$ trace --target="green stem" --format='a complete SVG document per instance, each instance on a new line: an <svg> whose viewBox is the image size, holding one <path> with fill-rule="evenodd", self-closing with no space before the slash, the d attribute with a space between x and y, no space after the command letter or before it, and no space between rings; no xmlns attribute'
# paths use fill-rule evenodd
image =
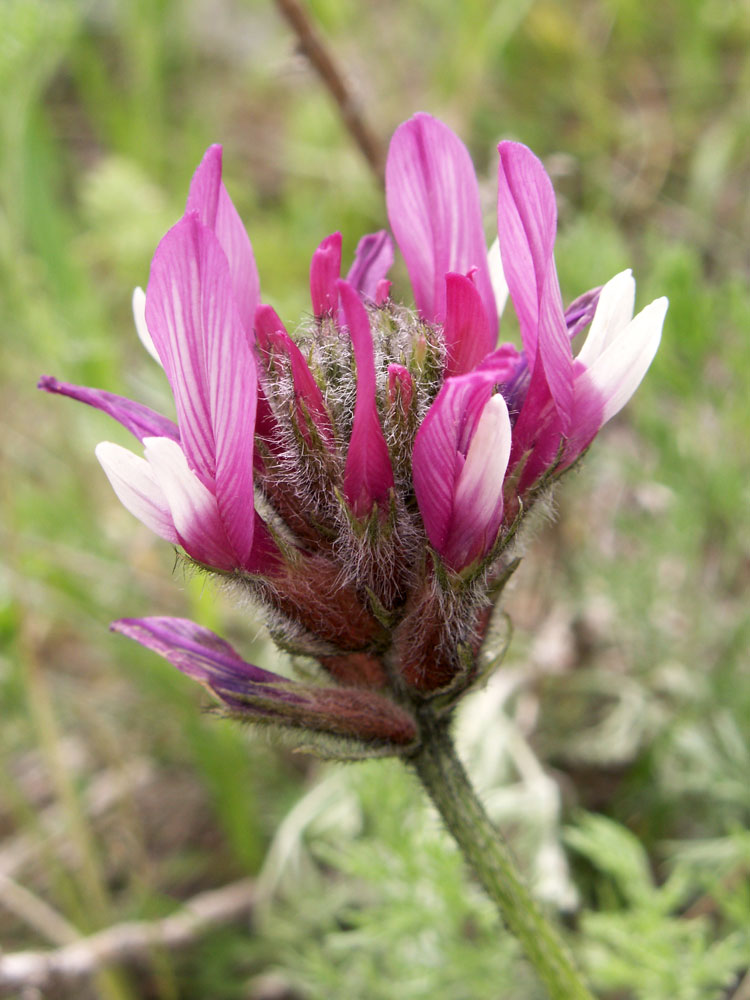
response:
<svg viewBox="0 0 750 1000"><path fill-rule="evenodd" d="M528 959L545 985L552 1000L593 1000L593 996L586 986L557 930L546 918L517 873L507 847L482 806L456 753L447 724L439 722L430 711L421 720L422 745L411 761L425 788L483 887L496 904L507 926L520 942Z"/></svg>

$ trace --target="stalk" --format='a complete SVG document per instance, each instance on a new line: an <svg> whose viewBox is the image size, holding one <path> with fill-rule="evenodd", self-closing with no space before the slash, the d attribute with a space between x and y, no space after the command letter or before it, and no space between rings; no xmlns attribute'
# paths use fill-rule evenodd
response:
<svg viewBox="0 0 750 1000"><path fill-rule="evenodd" d="M516 870L508 849L484 810L456 753L447 723L438 721L429 710L421 718L422 743L411 763L446 825L486 892L496 904L505 923L521 944L528 959L547 988L551 1000L595 1000L586 986L557 930L544 915Z"/></svg>

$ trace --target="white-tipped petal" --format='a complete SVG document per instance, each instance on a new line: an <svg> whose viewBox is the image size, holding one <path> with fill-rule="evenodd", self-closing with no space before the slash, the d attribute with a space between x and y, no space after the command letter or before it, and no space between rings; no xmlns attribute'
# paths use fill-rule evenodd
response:
<svg viewBox="0 0 750 1000"><path fill-rule="evenodd" d="M175 544L179 542L167 499L157 480L153 470L147 461L115 443L104 441L96 447L95 453L118 498L125 508L157 535Z"/></svg>
<svg viewBox="0 0 750 1000"><path fill-rule="evenodd" d="M498 317L502 317L509 295L509 290L503 269L499 241L497 236L488 251L488 263L490 280L496 303Z"/></svg>
<svg viewBox="0 0 750 1000"><path fill-rule="evenodd" d="M486 555L496 538L503 519L503 484L510 453L511 441L511 427L506 403L500 394L496 394L486 402L480 416L459 475L455 493L451 523L445 554L445 560L457 570Z"/></svg>
<svg viewBox="0 0 750 1000"><path fill-rule="evenodd" d="M602 424L612 418L630 399L645 375L656 353L660 342L663 324L669 301L663 296L645 307L595 359L586 373L590 381L601 396L603 403Z"/></svg>
<svg viewBox="0 0 750 1000"><path fill-rule="evenodd" d="M587 337L576 359L589 368L617 337L632 319L635 300L635 283L631 270L628 269L617 274L605 284L601 290L594 317Z"/></svg>
<svg viewBox="0 0 750 1000"><path fill-rule="evenodd" d="M491 519L499 504L502 511L502 486L509 459L511 443L511 428L507 406L503 397L498 392L488 400L483 409L469 447L456 489L454 509L464 511L474 517L478 523Z"/></svg>
<svg viewBox="0 0 750 1000"><path fill-rule="evenodd" d="M232 569L237 561L231 551L221 520L215 496L207 489L190 468L181 446L173 440L162 437L144 438L144 452L156 481L167 501L175 528L186 551L196 559L219 568Z"/></svg>
<svg viewBox="0 0 750 1000"><path fill-rule="evenodd" d="M138 336L142 344L146 350L159 365L163 367L154 343L147 326L145 317L146 297L144 290L139 286L134 289L132 299L132 308L135 325Z"/></svg>

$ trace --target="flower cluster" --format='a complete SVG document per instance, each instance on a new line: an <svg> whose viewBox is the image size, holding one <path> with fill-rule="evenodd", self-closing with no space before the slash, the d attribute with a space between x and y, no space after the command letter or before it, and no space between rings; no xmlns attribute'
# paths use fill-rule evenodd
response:
<svg viewBox="0 0 750 1000"><path fill-rule="evenodd" d="M343 739L350 753L408 753L418 740L420 706L429 702L447 712L473 680L494 604L513 566L511 541L521 518L539 495L586 449L602 425L628 401L650 365L660 338L667 300L658 299L633 318L635 282L627 270L564 309L554 262L556 211L553 187L540 161L520 143L499 145L498 240L487 253L476 178L466 148L444 123L420 113L396 129L385 170L388 218L411 279L416 311L393 301L387 276L395 255L386 231L364 236L343 279L341 234L328 236L313 253L310 270L311 314L291 337L273 308L262 302L253 249L221 178L221 147L210 147L192 179L185 213L156 248L146 293L136 289L133 305L139 338L164 369L175 399L176 422L126 398L44 377L39 386L80 400L111 414L143 444L143 457L106 441L96 454L121 502L141 521L201 566L236 582L265 607L274 639L294 655L314 658L321 670L317 682L290 680L247 663L222 639L185 619L118 620L112 627L158 652L211 690L231 714ZM498 343L498 322L508 294L519 319L523 348ZM575 355L570 342L589 325L588 337Z"/></svg>

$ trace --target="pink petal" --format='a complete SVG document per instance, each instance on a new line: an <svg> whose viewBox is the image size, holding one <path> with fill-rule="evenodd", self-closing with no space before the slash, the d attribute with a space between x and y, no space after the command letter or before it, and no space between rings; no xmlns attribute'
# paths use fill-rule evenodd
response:
<svg viewBox="0 0 750 1000"><path fill-rule="evenodd" d="M503 486L510 453L511 429L507 407L502 396L496 393L485 403L456 484L451 524L444 557L446 562L458 571L488 553L497 538L503 520Z"/></svg>
<svg viewBox="0 0 750 1000"><path fill-rule="evenodd" d="M559 471L566 468L589 446L604 423L604 398L590 378L588 370L581 363L575 362L576 377L574 385L574 405L572 422L565 446L565 450Z"/></svg>
<svg viewBox="0 0 750 1000"><path fill-rule="evenodd" d="M476 284L487 314L492 347L497 334L497 309L490 279L477 183L470 157L464 145L446 125L429 115L421 113L399 126L391 141L386 168L386 196L390 225L405 259L419 311L428 322L443 323L446 315L445 275L449 272L466 273L476 267Z"/></svg>
<svg viewBox="0 0 750 1000"><path fill-rule="evenodd" d="M383 306L388 300L390 296L390 290L393 283L387 279L381 279L376 286L375 297L375 304L378 306Z"/></svg>
<svg viewBox="0 0 750 1000"><path fill-rule="evenodd" d="M173 544L179 544L179 537L174 525L168 502L149 463L121 446L110 442L101 442L96 448L95 453L118 498L125 508L153 532Z"/></svg>
<svg viewBox="0 0 750 1000"><path fill-rule="evenodd" d="M463 374L475 368L492 349L495 339L491 332L486 310L479 292L471 278L460 274L448 273L446 277L446 316L444 326L446 349L446 360L445 373L446 377Z"/></svg>
<svg viewBox="0 0 750 1000"><path fill-rule="evenodd" d="M331 315L335 312L338 300L337 283L340 277L342 246L342 237L340 232L336 232L325 238L314 252L311 260L310 275L310 287L313 312L316 317Z"/></svg>
<svg viewBox="0 0 750 1000"><path fill-rule="evenodd" d="M234 306L224 259L218 244L203 230L206 237L202 294L202 319L210 394L210 406L215 442L215 496L226 533L240 566L248 562L253 545L255 519L253 466L254 436L257 399L257 376L255 359Z"/></svg>
<svg viewBox="0 0 750 1000"><path fill-rule="evenodd" d="M219 192L222 185L222 147L218 144L212 144L206 151L192 178L186 204L186 212L196 212L204 225L215 231L218 212Z"/></svg>
<svg viewBox="0 0 750 1000"><path fill-rule="evenodd" d="M129 399L102 390L61 382L50 376L44 376L39 380L38 388L75 399L102 411L110 415L142 442L145 437L158 436L169 437L177 441L179 437L178 427L174 422L145 406Z"/></svg>
<svg viewBox="0 0 750 1000"><path fill-rule="evenodd" d="M563 437L567 435L572 418L568 415L568 425L564 428L550 391L543 365L538 364L532 374L521 407L521 411L514 424L511 454L509 465L513 470L523 459L523 471L519 480L517 491L520 496L531 486L557 461ZM571 367L571 380L575 377Z"/></svg>
<svg viewBox="0 0 750 1000"><path fill-rule="evenodd" d="M260 300L260 283L252 246L241 220L222 181L222 146L213 144L206 152L192 179L185 212L196 211L204 225L213 230L229 262L233 292L238 312L244 327L247 331L251 330L255 310Z"/></svg>
<svg viewBox="0 0 750 1000"><path fill-rule="evenodd" d="M179 444L167 438L149 438L144 441L145 455L157 484L168 504L172 520L180 542L188 554L198 561L212 567L229 571L238 568L240 564L228 540L216 499L191 470Z"/></svg>
<svg viewBox="0 0 750 1000"><path fill-rule="evenodd" d="M368 315L353 287L344 281L339 281L338 288L353 347L357 372L357 385L353 424L345 468L343 490L345 496L355 514L360 517L367 516L376 502L383 512L388 509L389 493L394 484L393 473L388 450L380 423L377 410L373 344Z"/></svg>
<svg viewBox="0 0 750 1000"><path fill-rule="evenodd" d="M476 370L486 370L495 372L497 383L502 384L508 382L516 376L523 361L523 356L512 343L506 342L485 357Z"/></svg>
<svg viewBox="0 0 750 1000"><path fill-rule="evenodd" d="M181 439L187 461L202 483L215 494L228 536L236 554L236 564L242 565L250 555L253 535L253 439L257 394L256 364L235 306L227 260L215 236L193 215L187 215L163 237L153 260L147 296L146 319L175 396Z"/></svg>
<svg viewBox="0 0 750 1000"><path fill-rule="evenodd" d="M497 380L493 371L481 371L447 379L427 413L416 435L413 452L413 478L416 497L427 535L434 549L442 555L449 551L451 530L457 486L471 442L486 404L492 395Z"/></svg>
<svg viewBox="0 0 750 1000"><path fill-rule="evenodd" d="M249 557L244 564L243 567L248 573L273 577L282 562L282 556L278 546L271 533L266 523L255 510L254 518L253 547Z"/></svg>
<svg viewBox="0 0 750 1000"><path fill-rule="evenodd" d="M355 258L346 279L361 295L371 300L375 300L379 284L386 276L393 264L394 258L393 244L386 230L366 235L360 239L355 254Z"/></svg>
<svg viewBox="0 0 750 1000"><path fill-rule="evenodd" d="M147 294L146 317L152 336L174 394L182 443L189 463L205 484L213 484L215 477L215 445L210 409L210 399L202 324L201 293L202 272L200 251L205 242L199 234L197 216L186 216L166 234L157 248L152 264Z"/></svg>
<svg viewBox="0 0 750 1000"><path fill-rule="evenodd" d="M391 362L388 366L388 398L391 405L399 404L404 413L409 411L414 393L414 381L410 372L405 366Z"/></svg>
<svg viewBox="0 0 750 1000"><path fill-rule="evenodd" d="M255 325L258 348L268 355L273 352L286 357L290 367L298 406L302 403L324 441L332 447L334 438L330 417L321 392L300 349L287 333L282 322L273 308L267 305L262 305L256 310ZM300 409L298 416L298 422L301 432L306 435L305 413Z"/></svg>
<svg viewBox="0 0 750 1000"><path fill-rule="evenodd" d="M553 255L557 218L554 191L542 164L528 148L518 143L504 142L499 145L498 229L503 268L514 306L519 318L524 348L531 373L541 364L564 431L569 423L573 398L572 356Z"/></svg>

